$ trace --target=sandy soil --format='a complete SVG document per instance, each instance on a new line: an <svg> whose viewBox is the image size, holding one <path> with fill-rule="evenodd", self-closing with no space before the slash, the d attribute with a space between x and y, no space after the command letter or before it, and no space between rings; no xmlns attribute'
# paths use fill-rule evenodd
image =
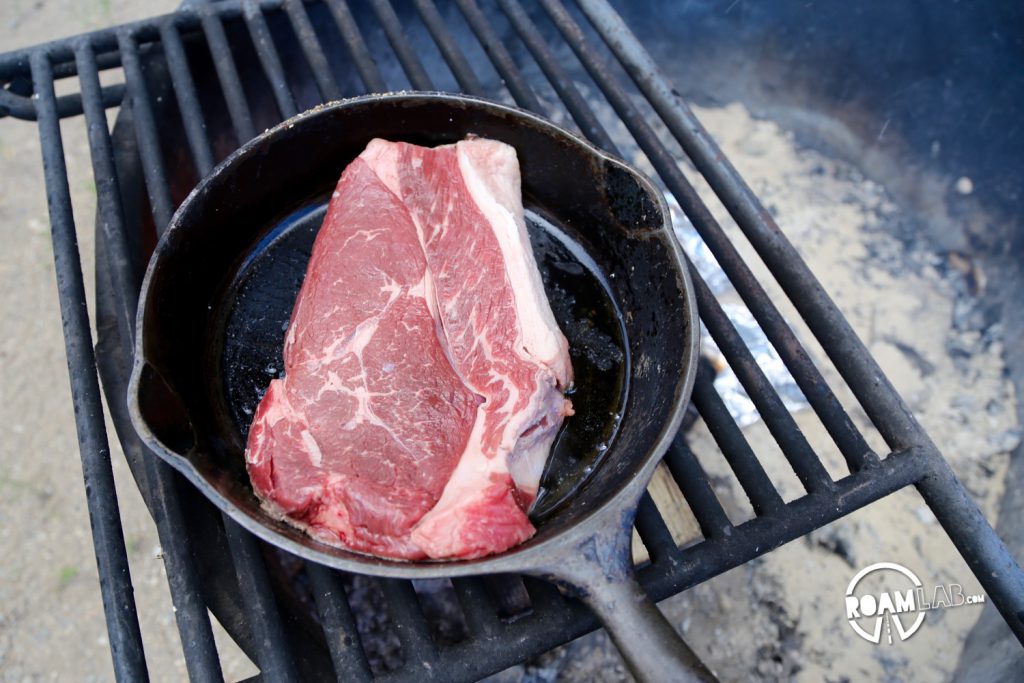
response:
<svg viewBox="0 0 1024 683"><path fill-rule="evenodd" d="M1019 441L1012 388L1004 378L999 330L972 330L964 290L977 275L968 264L944 262L927 248L896 239L917 218L854 168L802 147L776 123L753 120L740 105L698 112L732 159L766 201L993 521L1008 453ZM0 681L111 680L111 670L74 430L55 289L39 151L33 124L3 118L0 122L0 245L0 315L5 332L0 343L0 424L8 426L0 448ZM964 637L981 612L975 608L948 610L930 617L914 639L893 647L873 646L855 637L843 620L840 596L858 568L882 560L904 563L930 582L961 582L967 592L979 592L976 581L914 491L905 491L663 604L696 649L728 680L944 680L955 666ZM116 446L112 456L147 654L154 680L183 681L185 673L154 529ZM15 0L0 4L0 51L171 9L176 0ZM532 666L505 672L508 679L622 680L624 671L600 637L584 639ZM91 238L95 201L83 124L78 118L62 124L87 280L91 291ZM705 430L693 432L694 447L736 522L750 515L733 480ZM762 424L745 431L786 496L798 496L797 482ZM841 475L842 463L814 415L805 410L796 416L809 440L829 458L830 471ZM219 640L228 680L250 675L252 666L223 637ZM851 397L842 396L860 425L868 422Z"/></svg>
<svg viewBox="0 0 1024 683"><path fill-rule="evenodd" d="M4 332L0 345L0 422L7 429L0 441L0 662L1 681L112 681L112 670L90 533L60 323L39 146L34 123L0 118L0 243L6 246L0 261L0 311ZM187 678L155 531L115 440L112 459L147 658L154 681L180 681ZM177 0L12 0L0 4L0 52L171 10ZM85 128L81 117L61 124L87 286L92 294L92 239L95 199ZM226 638L219 639L226 675L235 680L255 670Z"/></svg>

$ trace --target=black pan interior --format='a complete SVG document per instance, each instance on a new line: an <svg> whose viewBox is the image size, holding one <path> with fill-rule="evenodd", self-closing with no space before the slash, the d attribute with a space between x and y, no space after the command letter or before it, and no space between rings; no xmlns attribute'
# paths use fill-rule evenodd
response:
<svg viewBox="0 0 1024 683"><path fill-rule="evenodd" d="M158 438L189 461L206 484L235 507L293 541L364 564L386 562L327 548L263 513L252 493L241 456L250 417L270 380L281 372L281 350L286 326L329 195L342 169L375 137L431 145L453 142L472 134L501 140L515 146L520 159L530 235L556 319L569 339L577 384L572 397L577 414L568 420L556 446L535 512L539 541L570 526L625 485L645 459L672 410L685 368L681 367L690 334L684 288L653 189L634 174L547 123L508 108L454 96L420 94L366 99L324 107L253 142L200 186L179 211L166 238L158 245L143 302L143 342L147 364L140 386L140 414Z"/></svg>

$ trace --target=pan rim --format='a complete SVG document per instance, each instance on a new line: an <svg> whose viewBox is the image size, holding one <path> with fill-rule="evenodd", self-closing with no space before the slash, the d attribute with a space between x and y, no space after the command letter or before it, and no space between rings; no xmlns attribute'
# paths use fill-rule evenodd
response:
<svg viewBox="0 0 1024 683"><path fill-rule="evenodd" d="M176 210L150 257L140 290L131 374L128 384L128 412L135 431L146 446L182 474L217 507L237 523L266 542L311 561L346 571L392 578L440 578L504 572L557 573L558 559L569 541L583 542L591 537L610 513L631 523L639 499L682 422L696 376L699 341L696 298L685 255L677 239L671 233L670 211L661 192L646 175L581 137L532 112L484 98L433 91L398 91L347 98L324 103L286 120L254 137L229 155L192 189ZM307 536L302 543L288 537L233 504L209 483L188 458L172 450L157 437L142 415L139 390L145 368L152 365L145 356L145 313L158 258L176 240L185 215L213 180L229 172L239 161L257 153L267 141L308 120L376 102L434 102L472 106L522 118L569 140L590 154L635 177L657 206L662 221L656 235L666 244L685 302L687 324L686 337L680 345L681 375L676 383L669 415L629 481L614 494L582 515L574 525L533 544L515 546L505 552L472 560L444 560L411 562L367 555L323 543Z"/></svg>

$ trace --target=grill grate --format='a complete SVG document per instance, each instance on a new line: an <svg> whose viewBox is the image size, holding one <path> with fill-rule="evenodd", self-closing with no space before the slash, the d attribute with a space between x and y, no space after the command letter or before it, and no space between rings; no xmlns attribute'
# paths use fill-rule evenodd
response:
<svg viewBox="0 0 1024 683"><path fill-rule="evenodd" d="M184 191L177 168L187 164L192 182L263 125L268 105L277 121L319 101L400 87L399 76L418 89L435 88L416 41L430 40L464 93L510 99L525 108L545 113L541 93L553 92L586 137L614 153L616 145L539 24L552 25L619 117L694 225L782 359L848 466L849 475L833 480L692 263L702 322L729 362L807 494L785 503L708 377L699 376L692 400L750 502L755 518L734 526L716 497L707 476L681 436L666 455L666 463L704 537L680 550L649 494L642 499L635 526L651 557L638 574L650 596L659 600L695 585L911 484L916 486L1018 638L1024 642L1024 576L857 337L769 215L606 0L578 0L578 12L555 0L542 0L528 11L516 0L499 0L482 8L475 0L455 0L457 14L422 0L396 10L388 0L351 8L344 0L234 0L188 7L170 15L0 55L0 113L39 123L61 307L87 494L115 671L119 680L146 680L147 674L110 465L97 371L103 380L120 442L157 524L189 676L198 682L222 678L207 611L212 611L269 680L372 679L371 667L346 595L344 576L311 564L300 572L319 619L309 639L273 568L274 552L217 512L137 442L122 407L146 244L165 227ZM501 618L484 579L464 579L453 582L469 634L451 646L435 641L412 583L378 579L405 664L377 677L385 681L473 680L525 660L593 629L597 622L580 604L537 579L506 578L528 594L532 611L512 621ZM752 271L680 170L668 146L637 104L641 95L711 186L806 323L892 452L882 459L875 454ZM59 124L60 118L85 114L97 191L97 351L94 355ZM125 83L102 87L99 72L121 66ZM502 83L482 79L474 56L484 54ZM77 77L79 93L56 96L55 79ZM104 109L121 105L119 130L109 131ZM180 129L180 154L163 125L170 117ZM469 27L465 33L453 29L452 15ZM253 79L270 86L254 96ZM621 66L639 95L617 74Z"/></svg>

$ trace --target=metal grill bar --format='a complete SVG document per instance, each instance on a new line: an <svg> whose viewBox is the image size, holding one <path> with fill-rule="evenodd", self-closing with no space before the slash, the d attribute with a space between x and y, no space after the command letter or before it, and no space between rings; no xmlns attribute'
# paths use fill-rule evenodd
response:
<svg viewBox="0 0 1024 683"><path fill-rule="evenodd" d="M235 62L223 28L221 16L217 14L206 4L200 7L202 26L224 96L230 117L240 145L255 137L256 131Z"/></svg>
<svg viewBox="0 0 1024 683"><path fill-rule="evenodd" d="M921 429L848 323L753 192L724 155L652 59L605 0L580 0L580 7L638 86L644 93L747 236L855 393L859 401L891 448L898 450L912 445Z"/></svg>
<svg viewBox="0 0 1024 683"><path fill-rule="evenodd" d="M762 413L772 418L773 435L781 435L783 450L807 490L825 490L831 486L831 481L820 462L800 434L791 418L739 336L699 274L691 263L691 274L695 282L699 306L705 323L713 333L714 338ZM616 153L617 148L597 121L589 106L561 70L545 45L536 38L538 32L516 0L500 0L503 9L541 67L552 81L573 116L583 128L597 131L593 141ZM665 169L679 181L681 177L673 161L664 159L658 170ZM619 97L620 105L625 97ZM606 83L598 82L603 88Z"/></svg>
<svg viewBox="0 0 1024 683"><path fill-rule="evenodd" d="M541 40L539 32L518 0L498 0L500 7L527 48L585 136L598 146L612 152L616 147L610 137L574 84L572 80Z"/></svg>
<svg viewBox="0 0 1024 683"><path fill-rule="evenodd" d="M268 681L295 682L299 680L266 570L260 551L259 541L224 513L222 519L229 544L239 586L257 647L255 655L262 674Z"/></svg>
<svg viewBox="0 0 1024 683"><path fill-rule="evenodd" d="M50 59L45 50L32 53L31 65L36 97L36 107L48 193L48 202L60 305L82 465L101 590L115 673L117 681L144 681L148 678L115 488L98 381L80 259L79 255Z"/></svg>
<svg viewBox="0 0 1024 683"><path fill-rule="evenodd" d="M533 577L523 576L523 583L530 597L534 616L543 619L546 612L560 611L564 599L561 593L553 583Z"/></svg>
<svg viewBox="0 0 1024 683"><path fill-rule="evenodd" d="M240 17L243 11L237 3L221 1L214 9L205 4L198 7L184 6L172 13L149 19L145 19L87 33L80 36L88 38L97 54L107 53L118 49L118 33L125 32L132 34L142 43L154 41L159 37L158 25L163 20L173 20L183 32L195 29L201 26L202 13L212 11L222 18L228 20ZM69 75L71 71L64 71L74 59L73 47L70 40L64 39L49 42L5 53L0 57L0 80L7 80L26 71L33 54L41 51L49 55L54 69L59 70L61 75ZM279 8L283 0L256 0L265 11Z"/></svg>
<svg viewBox="0 0 1024 683"><path fill-rule="evenodd" d="M684 177L667 151L622 90L615 83L606 66L586 42L579 28L558 2L543 2L545 8L587 70L599 85L671 190L751 309L770 322L769 329L786 338L779 346L780 355L808 387L817 387L812 393L817 397L831 396L834 403L839 406L819 373L816 379L805 376L808 368L796 362L789 351L799 346L774 306L738 253ZM827 488L827 476L810 447L796 429L795 424L752 358L743 357L739 364L729 359L755 404L760 400L765 404L756 406L808 490L818 487ZM859 435L860 442L844 453L854 470L861 466L868 449ZM717 330L734 337L740 342L733 347L744 357L746 348L722 314L722 324ZM719 308L712 295L706 300ZM850 430L856 431L843 413Z"/></svg>
<svg viewBox="0 0 1024 683"><path fill-rule="evenodd" d="M522 575L508 575L490 575L482 578L484 584L492 599L498 614L504 612L513 620L529 612L530 603L529 596L524 584Z"/></svg>
<svg viewBox="0 0 1024 683"><path fill-rule="evenodd" d="M649 493L645 492L641 498L638 506L634 525L652 561L658 562L674 558L678 554L676 544L668 528Z"/></svg>
<svg viewBox="0 0 1024 683"><path fill-rule="evenodd" d="M123 212L118 181L104 108L101 101L99 73L91 45L83 39L75 46L75 61L80 79L81 92L94 176L97 192L97 209L99 228L107 239L113 267L110 274L114 287L123 294L118 317L120 331L124 339L134 339L134 323L138 300L137 279L131 271L134 261L128 252Z"/></svg>
<svg viewBox="0 0 1024 683"><path fill-rule="evenodd" d="M756 517L733 528L728 538L705 542L687 548L682 555L682 567L680 571L661 565L649 565L638 570L641 580L653 599L659 600L691 587L718 575L722 566L736 567L918 481L926 470L922 451L916 450L893 453L875 468L847 476L837 482L835 495L809 494L787 504L785 515Z"/></svg>
<svg viewBox="0 0 1024 683"><path fill-rule="evenodd" d="M218 656L189 545L187 533L170 468L150 453L145 459L147 481L154 491L152 506L168 577L180 637L184 648L189 654L185 662L192 681L222 681ZM81 89L98 197L98 229L103 231L109 251L110 274L121 305L120 321L122 338L129 344L134 337L134 314L137 304L137 274L132 272L134 260L127 250L128 241L112 146L100 93L100 84L96 60L88 41L83 39L75 48L76 63L81 82Z"/></svg>
<svg viewBox="0 0 1024 683"><path fill-rule="evenodd" d="M488 21L474 0L456 0L458 6L489 57L492 63L519 106L540 113L541 107L532 90L520 73L511 56L501 42Z"/></svg>
<svg viewBox="0 0 1024 683"><path fill-rule="evenodd" d="M778 512L785 504L768 477L742 432L729 413L721 397L715 389L711 377L699 377L695 383L693 394L693 402L702 416L704 421L748 498L755 513L759 515Z"/></svg>
<svg viewBox="0 0 1024 683"><path fill-rule="evenodd" d="M845 457L853 472L877 459L832 392L817 368L749 269L744 267L727 271L756 319ZM583 0L579 4L640 88L646 94L686 152L692 158L696 148L681 137L694 137L693 132L706 141L715 154L715 163L703 164L711 168L728 168L739 183L743 181L678 95L671 95L675 107L668 107L655 96L655 89L660 96L666 95L667 79L654 88L651 77L644 75L643 68L647 68L646 74L662 75L654 63L617 16L604 1L590 2ZM733 249L726 250L727 257L722 260L717 252L723 248L717 242L728 242L723 235L712 247L723 266L741 260ZM634 60L627 63L624 40L632 40L633 47L647 57L636 62L639 52L630 52ZM754 210L762 218L772 221L769 213L758 203ZM790 250L787 260L801 260L794 249ZM788 291L794 303L803 295ZM702 164L693 159L699 170L707 176ZM757 201L748 187L746 192ZM715 232L720 233L721 229L714 225ZM731 215L739 219L731 208ZM682 116L688 119L684 126ZM720 197L723 193L715 188Z"/></svg>
<svg viewBox="0 0 1024 683"><path fill-rule="evenodd" d="M31 100L25 97L19 86L12 82L9 88L0 87L0 117L8 115L30 120L35 119L35 108ZM82 113L82 102L80 92L57 97L56 107L59 119ZM122 83L101 87L101 100L105 109L117 105L123 97L125 90ZM116 50L103 52L96 55L98 69L107 69L120 65L120 56ZM54 64L51 58L52 73L54 80L76 75L76 69L74 61ZM27 53L22 52L25 66L27 66L28 58Z"/></svg>
<svg viewBox="0 0 1024 683"><path fill-rule="evenodd" d="M328 568L312 563L307 563L306 571L311 581L314 596L332 661L339 680L353 680L368 681L372 679L370 667L357 632L356 625L343 587L336 573Z"/></svg>
<svg viewBox="0 0 1024 683"><path fill-rule="evenodd" d="M251 0L243 0L243 10L246 23L253 44L264 71L271 85L273 94L280 113L284 119L293 116L299 111L287 83L283 67L265 19L258 5Z"/></svg>
<svg viewBox="0 0 1024 683"><path fill-rule="evenodd" d="M12 82L9 87L0 87L0 117L12 116L22 119L33 120L37 117L35 106L24 91L25 84ZM80 93L57 96L56 105L57 118L61 119L82 114L82 97ZM123 82L100 87L100 98L105 109L117 105L124 96L125 90ZM54 80L75 76L75 61L67 61L54 63L52 57L50 63ZM96 55L96 64L99 69L111 69L120 65L121 57L117 51L108 51ZM28 68L29 52L21 51L12 54L20 54L24 60L20 68ZM8 72L10 63L17 63L17 59L5 60ZM7 78L0 78L4 82Z"/></svg>
<svg viewBox="0 0 1024 683"><path fill-rule="evenodd" d="M374 59L368 48L347 4L344 0L325 0L328 6L359 74L368 92L384 92L387 88Z"/></svg>
<svg viewBox="0 0 1024 683"><path fill-rule="evenodd" d="M579 28L557 0L540 0L543 6L584 67L599 86L695 226L708 243L723 269L731 277L731 270L747 270L743 261L680 171L676 163L624 92L617 86L599 57L587 44ZM702 318L760 413L763 420L808 491L827 490L831 483L830 478L748 349L722 311L716 299L691 264L691 274L696 276L695 287Z"/></svg>
<svg viewBox="0 0 1024 683"><path fill-rule="evenodd" d="M448 30L445 19L441 16L436 6L432 0L414 0L414 4L430 34L434 39L447 63L462 89L467 93L483 97L484 89L470 65Z"/></svg>
<svg viewBox="0 0 1024 683"><path fill-rule="evenodd" d="M223 519L240 589L252 602L246 605L257 645L256 654L263 675L272 680L298 680L287 641L257 541L225 515ZM344 644L344 637L338 631L350 627L349 633L355 634L354 624L346 603L342 605L343 593L334 578L321 573L310 579L318 584L316 596L332 660L353 667L355 671L368 668L365 656L357 645L358 653ZM209 138L204 132L197 140L190 140L194 160L201 174L208 173ZM181 80L193 88L183 51L167 58L177 59ZM201 117L196 99L180 111L184 121ZM251 120L248 104L243 101L243 115Z"/></svg>
<svg viewBox="0 0 1024 683"><path fill-rule="evenodd" d="M177 29L172 21L163 21L160 28L161 41L173 86L182 118L185 132L199 174L203 176L213 168L214 157L206 135L202 112L181 39Z"/></svg>
<svg viewBox="0 0 1024 683"><path fill-rule="evenodd" d="M149 199L157 227L157 233L161 234L169 222L174 210L157 134L157 129L145 79L142 71L134 38L127 31L118 34L118 40L128 88L128 95L131 99L134 115L137 121L136 132Z"/></svg>
<svg viewBox="0 0 1024 683"><path fill-rule="evenodd" d="M710 540L725 538L732 534L733 526L710 486L707 476L686 443L684 438L675 438L665 456L664 460L698 522L704 537Z"/></svg>
<svg viewBox="0 0 1024 683"><path fill-rule="evenodd" d="M429 629L411 582L407 580L391 579L380 579L379 583L401 644L407 671L411 671L424 678L431 678L433 670L431 664L438 654L430 635Z"/></svg>
<svg viewBox="0 0 1024 683"><path fill-rule="evenodd" d="M434 90L433 85L421 62L412 49L405 31L392 6L388 0L371 0L371 6L378 18L390 44L413 88L421 90Z"/></svg>
<svg viewBox="0 0 1024 683"><path fill-rule="evenodd" d="M948 464L929 442L926 450L931 471L916 483L916 487L964 558L1018 640L1024 646L1024 573L999 537L995 534L979 509L956 478Z"/></svg>
<svg viewBox="0 0 1024 683"><path fill-rule="evenodd" d="M31 120L36 120L36 111L30 100L13 95L3 88L0 88L0 117L10 115L20 119ZM74 116L82 113L82 103L80 94L75 93L61 96L56 99L55 110L58 119ZM105 109L118 105L122 100L125 94L125 86L121 84L114 84L102 87L102 101Z"/></svg>
<svg viewBox="0 0 1024 683"><path fill-rule="evenodd" d="M56 80L77 75L80 73L77 62L78 45L84 37L80 36L70 41L74 60L66 62L53 66L53 75ZM103 51L94 50L94 60L98 71L114 68L120 65L120 57L119 53L116 49Z"/></svg>
<svg viewBox="0 0 1024 683"><path fill-rule="evenodd" d="M224 680L206 604L203 599L200 579L192 554L192 550L176 487L177 474L153 454L145 453L146 470L153 495L153 515L157 528L178 629L190 681L215 683Z"/></svg>
<svg viewBox="0 0 1024 683"><path fill-rule="evenodd" d="M495 612L493 605L482 580L478 578L465 578L452 580L468 629L478 636L487 639L494 637L502 625Z"/></svg>
<svg viewBox="0 0 1024 683"><path fill-rule="evenodd" d="M473 638L443 650L445 668L440 668L438 663L432 663L430 669L422 668L415 661L411 671L408 665L401 670L386 674L375 679L384 683L418 683L425 680L438 680L447 683L470 682L523 661L534 653L542 652L553 645L568 642L593 629L597 622L581 603L576 601L568 602L563 600L561 609L544 613L546 618L526 617L516 623L517 631L513 641L505 641L506 647L495 647L494 643L485 638Z"/></svg>
<svg viewBox="0 0 1024 683"><path fill-rule="evenodd" d="M284 0L284 9L298 37L300 45L313 73L315 81L320 92L322 101L340 99L342 94L331 71L327 58L319 44L319 40L303 3L299 0Z"/></svg>
<svg viewBox="0 0 1024 683"><path fill-rule="evenodd" d="M833 485L830 477L755 359L702 277L695 277L694 284L701 318L714 341L725 356L738 379L806 490L810 492L829 490ZM691 276L696 273L696 268L690 263Z"/></svg>

